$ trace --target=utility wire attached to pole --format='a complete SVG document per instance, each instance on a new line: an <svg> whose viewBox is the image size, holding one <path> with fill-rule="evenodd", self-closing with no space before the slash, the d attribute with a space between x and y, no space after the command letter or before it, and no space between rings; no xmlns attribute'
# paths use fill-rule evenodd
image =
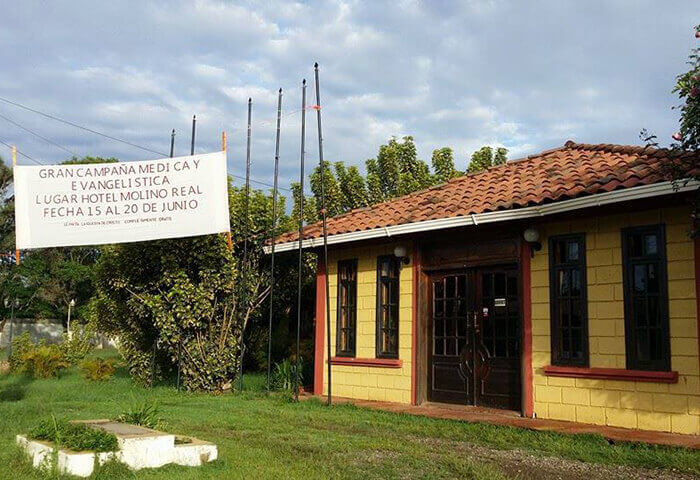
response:
<svg viewBox="0 0 700 480"><path fill-rule="evenodd" d="M38 138L44 141L49 144L54 146L74 156L78 156L75 152L37 133L30 129L7 117L1 114L0 113L0 118L1 118L8 122Z"/></svg>
<svg viewBox="0 0 700 480"><path fill-rule="evenodd" d="M17 102L12 101L2 97L0 97L0 101L10 104L31 112L41 115L45 117L74 127L121 143L146 151L160 155L166 156L164 153L153 150L116 137L114 137L96 130L76 124L56 116L45 113L26 106Z"/></svg>

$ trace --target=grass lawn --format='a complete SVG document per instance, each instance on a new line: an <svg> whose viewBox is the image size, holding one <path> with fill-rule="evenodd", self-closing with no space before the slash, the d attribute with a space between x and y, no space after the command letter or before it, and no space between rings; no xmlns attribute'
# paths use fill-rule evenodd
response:
<svg viewBox="0 0 700 480"><path fill-rule="evenodd" d="M178 393L170 386L145 389L134 385L122 368L112 380L102 383L90 383L72 369L56 380L33 380L14 375L0 375L0 479L46 478L32 468L14 446L14 434L28 431L38 420L52 414L72 419L113 418L134 403L150 399L157 400L168 431L215 442L219 448L219 460L200 468L169 466L160 469L131 472L124 467L112 465L96 474L101 479L134 478L145 479L296 478L304 479L323 478L461 478L489 479L512 478L518 474L497 461L489 461L473 454L473 449L500 452L519 448L538 458L548 456L547 462L565 459L603 464L665 469L667 473L700 474L700 453L688 450L627 444L611 445L600 436L572 436L371 411L348 405L326 407L314 399L293 404L280 394L268 396L264 393L264 376L247 375L244 394L213 395ZM532 478L524 473L520 478Z"/></svg>

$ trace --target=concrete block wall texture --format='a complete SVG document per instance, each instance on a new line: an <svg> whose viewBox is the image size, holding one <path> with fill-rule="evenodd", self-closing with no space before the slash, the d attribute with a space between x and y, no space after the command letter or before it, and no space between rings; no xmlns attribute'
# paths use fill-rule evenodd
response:
<svg viewBox="0 0 700 480"><path fill-rule="evenodd" d="M64 330L61 320L53 319L43 319L39 320L33 319L14 319L11 327L9 319L0 333L0 348L9 346L10 340L10 330L12 330L12 337L15 338L28 331L33 342L38 342L42 339L48 343L58 343L62 341Z"/></svg>
<svg viewBox="0 0 700 480"><path fill-rule="evenodd" d="M614 426L700 435L700 373L695 281L694 242L689 236L691 224L689 207L673 207L540 225L542 248L532 259L532 307L534 408L538 417ZM626 368L622 274L621 229L626 227L659 224L666 224L671 362L671 368L679 374L678 383L673 384L552 377L543 375L543 367L551 363L548 236L567 233L586 233L590 367Z"/></svg>
<svg viewBox="0 0 700 480"><path fill-rule="evenodd" d="M399 358L402 363L400 368L373 367L338 365L332 365L333 396L401 403L411 403L412 336L412 263L401 267L399 289ZM356 347L355 359L376 359L376 292L377 258L382 255L392 255L397 242L381 246L337 249L329 252L329 265L328 269L330 293L332 355L335 356L336 348L337 266L339 260L358 259ZM324 392L327 392L327 363L324 361ZM407 243L406 248L410 253L411 245ZM324 334L324 352L326 351Z"/></svg>

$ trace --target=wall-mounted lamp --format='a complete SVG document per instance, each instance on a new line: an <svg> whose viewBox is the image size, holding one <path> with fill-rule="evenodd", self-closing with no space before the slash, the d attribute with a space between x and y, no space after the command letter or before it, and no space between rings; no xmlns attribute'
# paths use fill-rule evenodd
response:
<svg viewBox="0 0 700 480"><path fill-rule="evenodd" d="M407 255L407 248L401 245L399 245L394 248L394 256L398 258L401 262L402 264L407 265L410 261L408 256Z"/></svg>
<svg viewBox="0 0 700 480"><path fill-rule="evenodd" d="M534 256L534 252L538 251L542 249L542 245L539 241L540 237L539 231L533 227L529 227L523 232L523 236L524 240L530 244L531 252L531 256L535 257Z"/></svg>

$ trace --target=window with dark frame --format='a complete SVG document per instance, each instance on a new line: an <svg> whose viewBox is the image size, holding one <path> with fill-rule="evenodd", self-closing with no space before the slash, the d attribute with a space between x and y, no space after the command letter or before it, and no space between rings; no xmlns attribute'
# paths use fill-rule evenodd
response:
<svg viewBox="0 0 700 480"><path fill-rule="evenodd" d="M337 301L336 356L349 357L354 357L356 349L356 327L357 305L357 259L343 260L338 262L338 284Z"/></svg>
<svg viewBox="0 0 700 480"><path fill-rule="evenodd" d="M378 257L377 272L377 302L376 323L377 327L376 338L376 358L398 358L399 320L399 278L400 266L399 259L392 255Z"/></svg>
<svg viewBox="0 0 700 480"><path fill-rule="evenodd" d="M585 234L572 234L549 237L550 301L552 364L564 366L589 366L588 334L587 295L585 240Z"/></svg>
<svg viewBox="0 0 700 480"><path fill-rule="evenodd" d="M628 369L639 370L670 371L669 320L668 307L665 229L664 225L647 226L622 229L622 251L625 316L626 360Z"/></svg>

